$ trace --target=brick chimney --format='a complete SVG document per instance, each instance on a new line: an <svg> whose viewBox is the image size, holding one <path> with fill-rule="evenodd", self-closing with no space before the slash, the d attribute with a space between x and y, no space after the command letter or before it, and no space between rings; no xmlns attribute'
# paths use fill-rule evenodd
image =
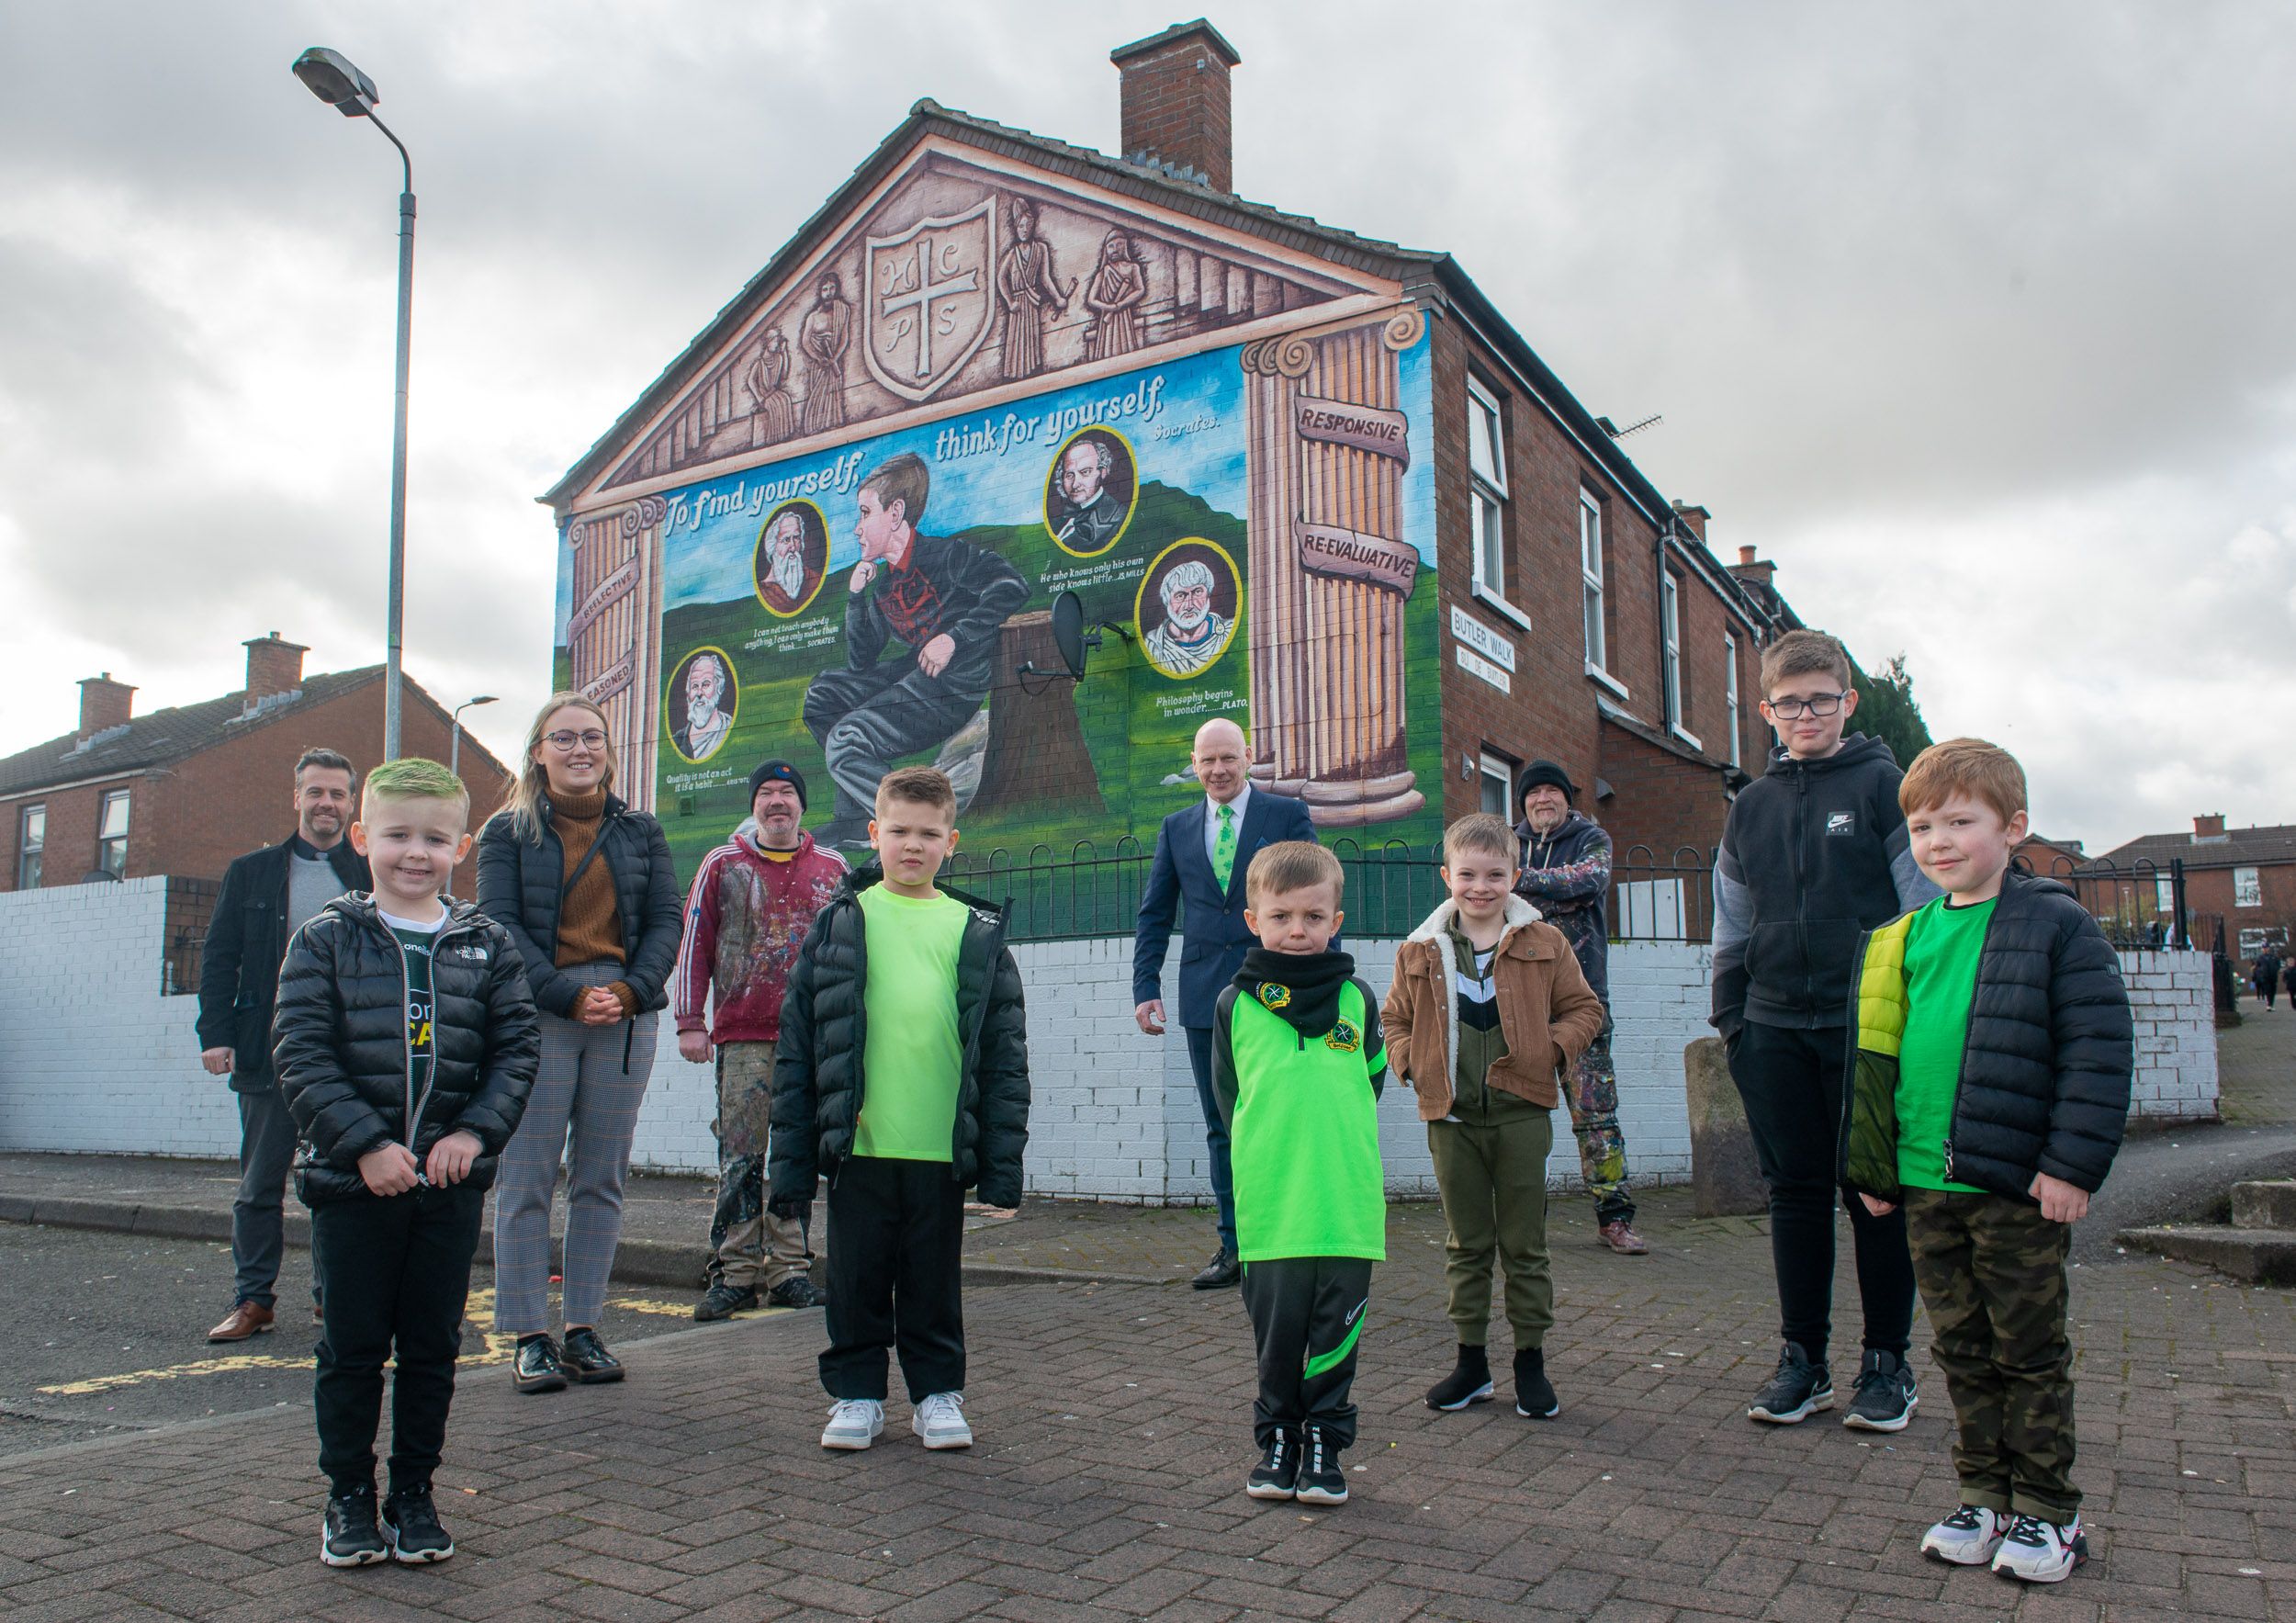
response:
<svg viewBox="0 0 2296 1623"><path fill-rule="evenodd" d="M2219 841L2227 840L2224 814L2195 815L2192 839L2195 843Z"/></svg>
<svg viewBox="0 0 2296 1623"><path fill-rule="evenodd" d="M84 679L79 682L82 692L80 723L75 738L84 739L105 729L125 724L130 720L133 686L114 681L107 671L96 678Z"/></svg>
<svg viewBox="0 0 2296 1623"><path fill-rule="evenodd" d="M248 649L245 696L245 705L252 707L264 698L294 691L301 686L303 657L308 648L282 640L276 629L263 638L248 640L243 646Z"/></svg>
<svg viewBox="0 0 2296 1623"><path fill-rule="evenodd" d="M1706 527L1711 516L1709 511L1700 505L1686 503L1677 500L1671 503L1672 512L1704 546L1706 541Z"/></svg>
<svg viewBox="0 0 2296 1623"><path fill-rule="evenodd" d="M1776 566L1771 560L1758 559L1756 547L1740 545L1738 561L1728 567L1728 572L1743 582L1771 590Z"/></svg>
<svg viewBox="0 0 2296 1623"><path fill-rule="evenodd" d="M1241 62L1238 52L1201 17L1114 50L1109 56L1120 73L1120 150L1126 160L1156 166L1223 193L1232 191L1231 70Z"/></svg>

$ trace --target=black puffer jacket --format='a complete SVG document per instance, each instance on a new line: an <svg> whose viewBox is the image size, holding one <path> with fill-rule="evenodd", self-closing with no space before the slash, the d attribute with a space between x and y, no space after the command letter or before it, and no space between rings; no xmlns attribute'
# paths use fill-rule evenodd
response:
<svg viewBox="0 0 2296 1623"><path fill-rule="evenodd" d="M2037 1173L2045 1173L2092 1193L2102 1184L2122 1139L2130 1101L2133 1046L2132 1012L2118 958L2097 924L2065 884L2013 872L2007 873L1982 946L1944 1165L1947 1179L2023 1200ZM1905 948L1912 914L1870 932L1860 943L1850 1018L1857 1040L1850 1049L1840 1140L1840 1171L1848 1186L1890 1200L1898 1199L1896 1092L1898 1043L1906 1020Z"/></svg>
<svg viewBox="0 0 2296 1623"><path fill-rule="evenodd" d="M874 864L851 874L810 926L783 1001L774 1076L769 1156L771 1194L776 1200L810 1200L818 1174L831 1178L851 1150L863 1099L867 952L860 892L883 880ZM944 893L971 908L959 950L957 1003L962 1060L953 1134L951 1177L991 1206L1016 1207L1021 1199L1030 1093L1023 989L1016 963L1005 943L1006 910L944 887Z"/></svg>
<svg viewBox="0 0 2296 1623"><path fill-rule="evenodd" d="M422 1161L438 1140L457 1130L469 1130L482 1145L466 1185L482 1190L493 1182L497 1157L519 1123L539 1065L540 1038L535 1009L511 936L469 903L455 903L433 942L433 1057L427 1090L415 1073L408 1039L407 986L400 944L378 914L370 892L338 897L294 935L281 970L272 1052L280 1087L303 1142L298 1159L298 1193L308 1205L371 1197L356 1167L360 1156L396 1139Z"/></svg>
<svg viewBox="0 0 2296 1623"><path fill-rule="evenodd" d="M478 845L478 906L509 932L520 951L537 1008L568 1018L584 986L556 965L559 916L566 877L564 850L544 799L540 843L520 840L508 811L498 813L483 827ZM596 858L613 875L625 952L622 979L638 997L641 1011L659 1010L668 1004L668 984L675 966L682 922L682 896L662 826L650 814L634 810L609 793L601 820Z"/></svg>
<svg viewBox="0 0 2296 1623"><path fill-rule="evenodd" d="M199 978L197 1035L202 1048L228 1047L234 1051L232 1091L261 1093L274 1087L270 1045L278 970L287 948L287 886L296 840L236 857L226 870L205 942ZM369 888L373 883L367 864L345 838L325 854L336 876L347 891Z"/></svg>

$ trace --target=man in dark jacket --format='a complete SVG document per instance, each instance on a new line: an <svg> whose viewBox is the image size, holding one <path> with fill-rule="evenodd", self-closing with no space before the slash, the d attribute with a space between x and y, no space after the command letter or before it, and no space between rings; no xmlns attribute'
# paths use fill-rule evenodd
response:
<svg viewBox="0 0 2296 1623"><path fill-rule="evenodd" d="M890 1348L897 1347L918 1435L928 1448L969 1448L974 1437L962 1413L966 1356L960 1294L964 1189L976 1186L983 1203L1009 1209L1020 1203L1030 1097L1025 1007L1003 908L939 887L935 876L956 842L954 792L944 773L914 766L885 775L871 828L880 861L851 875L811 925L782 998L768 1154L771 1214L793 1221L813 1199L816 1177L827 1177L830 1289L820 1379L836 1403L821 1442L827 1449L865 1449L882 1430Z"/></svg>
<svg viewBox="0 0 2296 1623"><path fill-rule="evenodd" d="M1609 1045L1613 1026L1608 1004L1606 904L1611 883L1612 842L1603 828L1575 808L1576 787L1559 763L1537 759L1523 771L1515 797L1524 817L1515 827L1521 871L1514 888L1568 939L1590 986L1604 1002L1603 1031L1575 1062L1564 1096L1579 1146L1582 1179L1594 1202L1599 1238L1614 1252L1631 1256L1647 1255L1649 1245L1631 1226L1636 1209L1627 1186L1625 1141L1618 1121L1616 1076Z"/></svg>
<svg viewBox="0 0 2296 1623"><path fill-rule="evenodd" d="M240 1182L232 1211L233 1301L230 1313L208 1334L210 1343L237 1342L271 1329L275 1321L275 1287L282 1253L282 1197L296 1147L295 1129L275 1082L270 1032L280 965L291 935L336 896L370 886L369 868L347 840L356 778L350 761L332 750L310 749L299 757L292 775L296 830L286 841L236 858L226 870L203 949L197 1027L203 1065L210 1075L230 1076L241 1116Z"/></svg>
<svg viewBox="0 0 2296 1623"><path fill-rule="evenodd" d="M845 626L846 665L819 672L809 685L804 704L804 723L821 744L836 793L833 818L816 836L824 846L862 846L878 783L897 759L946 742L977 712L994 682L1002 624L1030 596L1027 580L1002 557L968 542L918 534L929 490L929 473L921 457L905 453L890 458L866 476L857 493L856 532L863 550L849 579ZM907 650L893 659L880 658L894 640Z"/></svg>
<svg viewBox="0 0 2296 1623"><path fill-rule="evenodd" d="M1838 1182L1834 1151L1851 1009L1851 973L1859 935L1938 894L1913 862L1896 793L1902 773L1879 738L1842 734L1858 704L1846 649L1824 632L1795 630L1764 650L1762 714L1780 738L1766 773L1738 795L1727 820L1716 872L1712 1021L1724 1038L1770 1198L1772 1244L1781 1301L1782 1350L1775 1375L1749 1405L1749 1418L1773 1425L1795 1425L1836 1403L1824 1358L1830 1335ZM1907 1363L1915 1288L1901 1212L1876 1217L1848 1199L1863 1316L1862 1370L1845 1425L1890 1431L1902 1426L1917 1398Z"/></svg>

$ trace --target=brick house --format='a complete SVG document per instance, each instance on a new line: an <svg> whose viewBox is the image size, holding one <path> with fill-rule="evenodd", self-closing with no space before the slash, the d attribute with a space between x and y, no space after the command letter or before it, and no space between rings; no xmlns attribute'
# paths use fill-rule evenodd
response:
<svg viewBox="0 0 2296 1623"><path fill-rule="evenodd" d="M2223 814L2197 815L2190 832L2145 835L2099 857L2098 863L2148 883L2153 895L2143 898L2163 920L2173 916L2171 862L2181 862L2195 945L2206 951L2215 945L2208 920L2223 920L2224 952L2244 972L2268 941L2280 947L2284 957L2296 927L2296 824L2227 829Z"/></svg>
<svg viewBox="0 0 2296 1623"><path fill-rule="evenodd" d="M133 687L107 673L81 682L81 724L73 732L0 759L0 891L75 885L93 876L219 879L232 858L285 838L294 828L290 805L293 762L310 746L338 749L364 771L381 759L384 713L383 666L305 677L302 648L273 635L249 641L245 687L210 700L140 716L131 713ZM451 716L411 680L405 683L401 744L406 753L448 759ZM512 782L501 763L466 733L461 741L459 769L471 792L474 821L500 804Z"/></svg>
<svg viewBox="0 0 2296 1623"><path fill-rule="evenodd" d="M847 601L891 592L858 565L862 472L913 454L931 470L928 528L996 554L1019 578L976 716L947 735L904 737L891 758L937 761L959 783L967 851L1064 853L1144 849L1163 816L1191 798L1187 739L1205 717L1232 715L1251 735L1254 781L1305 799L1327 840L1425 851L1458 815L1510 807L1513 774L1536 756L1562 762L1627 862L1679 865L1675 896L1697 885L1736 788L1767 753L1757 705L1760 648L1797 621L1750 547L1728 568L1706 547L1707 511L1664 496L1450 254L1367 239L1235 195L1230 146L1232 46L1201 18L1116 50L1123 156L1114 157L922 102L548 492L560 551L555 675L607 710L625 793L658 811L686 867L740 817L748 766L783 754L824 784L837 712L803 720L848 650ZM1082 682L1052 676L1052 609L1071 594L1105 637ZM1084 496L1110 504L1102 533L1073 531L1072 456ZM1183 581L1210 595L1191 630ZM1174 626L1206 651L1175 662Z"/></svg>

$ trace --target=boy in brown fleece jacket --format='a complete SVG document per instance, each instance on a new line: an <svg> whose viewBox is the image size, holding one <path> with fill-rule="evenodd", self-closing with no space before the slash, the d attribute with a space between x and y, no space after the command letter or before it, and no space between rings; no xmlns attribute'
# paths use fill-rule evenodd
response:
<svg viewBox="0 0 2296 1623"><path fill-rule="evenodd" d="M1446 1241L1448 1311L1460 1342L1457 1368L1426 1393L1430 1407L1451 1412L1491 1398L1494 1391L1485 1349L1494 1254L1504 1272L1507 1316L1514 1335L1516 1411L1526 1417L1552 1417L1560 1406L1544 1369L1542 1342L1553 1321L1553 1297L1546 1227L1546 1167L1553 1142L1551 1112L1559 1100L1557 1078L1603 1030L1604 1013L1566 938L1513 889L1518 873L1514 835L1500 817L1479 813L1454 823L1446 832L1443 876L1451 895L1398 950L1392 985L1382 1013L1391 1067L1417 1092L1449 1231Z"/></svg>

